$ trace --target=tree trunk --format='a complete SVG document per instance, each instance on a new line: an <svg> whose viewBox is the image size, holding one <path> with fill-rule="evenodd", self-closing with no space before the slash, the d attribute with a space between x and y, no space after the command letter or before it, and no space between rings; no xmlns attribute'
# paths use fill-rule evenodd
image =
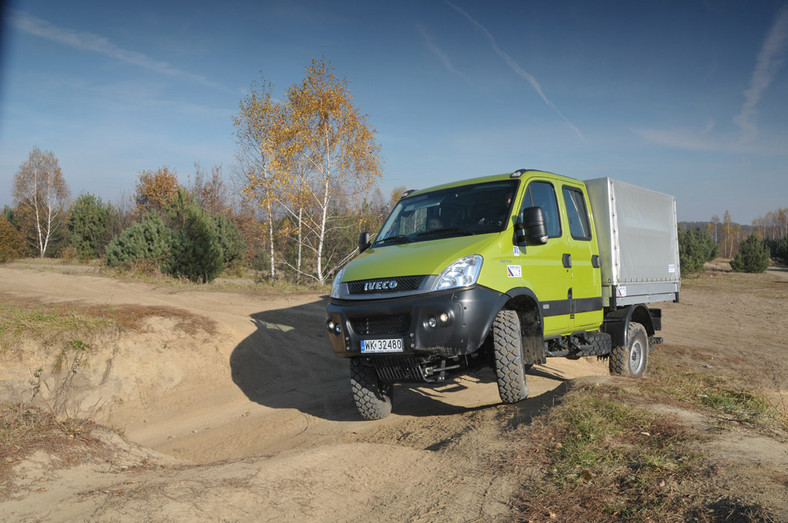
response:
<svg viewBox="0 0 788 523"><path fill-rule="evenodd" d="M275 255L274 246L273 223L273 219L270 202L267 206L268 215L269 235L269 243L270 279L272 282L275 281Z"/></svg>
<svg viewBox="0 0 788 523"><path fill-rule="evenodd" d="M302 233L303 221L302 223L303 212L303 208L299 207L298 213L297 252L297 259L296 282L299 285L301 280L302 266L302 250L303 244Z"/></svg>
<svg viewBox="0 0 788 523"><path fill-rule="evenodd" d="M325 238L327 222L330 187L330 177L326 176L322 201L322 211L318 241L317 256L317 277L320 284L323 284L325 280L325 276L323 273L322 260L322 256Z"/></svg>

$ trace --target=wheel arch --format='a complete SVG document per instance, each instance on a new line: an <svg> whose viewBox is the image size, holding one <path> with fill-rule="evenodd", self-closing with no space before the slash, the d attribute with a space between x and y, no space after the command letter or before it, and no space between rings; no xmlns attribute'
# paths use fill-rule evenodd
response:
<svg viewBox="0 0 788 523"><path fill-rule="evenodd" d="M602 330L611 336L613 346L622 346L628 344L628 327L631 322L635 322L643 325L649 337L655 335L655 328L652 317L647 306L643 304L637 304L610 312L605 316Z"/></svg>
<svg viewBox="0 0 788 523"><path fill-rule="evenodd" d="M506 303L504 308L508 309L515 310L520 318L521 326L524 336L543 336L543 317L539 305L539 301L531 289L525 288L515 288L506 293L510 298Z"/></svg>

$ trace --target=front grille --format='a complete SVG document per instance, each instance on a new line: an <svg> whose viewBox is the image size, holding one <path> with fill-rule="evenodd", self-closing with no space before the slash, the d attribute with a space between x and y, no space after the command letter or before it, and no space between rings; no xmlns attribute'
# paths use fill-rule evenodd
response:
<svg viewBox="0 0 788 523"><path fill-rule="evenodd" d="M428 381L424 375L416 358L407 356L377 356L370 359L371 365L375 368L379 378L382 382L392 383L409 382L422 383Z"/></svg>
<svg viewBox="0 0 788 523"><path fill-rule="evenodd" d="M348 291L350 295L369 294L375 294L413 291L419 289L425 277L426 276L405 276L403 277L398 277L369 280L363 280L348 282Z"/></svg>
<svg viewBox="0 0 788 523"><path fill-rule="evenodd" d="M410 314L398 314L396 315L351 319L349 320L353 331L359 335L377 335L396 334L406 332L410 326Z"/></svg>

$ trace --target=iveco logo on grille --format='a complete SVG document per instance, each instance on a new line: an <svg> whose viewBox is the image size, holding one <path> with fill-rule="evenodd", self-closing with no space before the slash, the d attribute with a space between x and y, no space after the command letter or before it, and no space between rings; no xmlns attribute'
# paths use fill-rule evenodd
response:
<svg viewBox="0 0 788 523"><path fill-rule="evenodd" d="M363 288L364 292L368 292L390 290L394 290L397 286L397 280L392 280L390 281L381 281L365 282Z"/></svg>

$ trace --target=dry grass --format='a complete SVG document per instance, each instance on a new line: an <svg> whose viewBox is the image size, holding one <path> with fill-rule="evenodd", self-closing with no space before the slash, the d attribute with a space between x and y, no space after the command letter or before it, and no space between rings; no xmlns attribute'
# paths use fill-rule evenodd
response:
<svg viewBox="0 0 788 523"><path fill-rule="evenodd" d="M79 461L89 448L96 449L101 443L91 436L96 424L88 420L69 418L60 419L48 410L25 404L0 403L0 485L9 481L11 470L15 464L36 451L43 451L50 455L55 456L65 465Z"/></svg>
<svg viewBox="0 0 788 523"><path fill-rule="evenodd" d="M696 448L707 437L697 430L687 427L679 419L646 409L645 399L635 391L635 387L620 379L608 385L575 385L558 404L532 422L515 430L510 439L521 442L494 466L523 477L523 488L516 500L520 521L753 521L773 521L769 510L746 499L746 493L735 493L717 484L714 478L717 471Z"/></svg>
<svg viewBox="0 0 788 523"><path fill-rule="evenodd" d="M7 355L24 340L33 340L45 347L58 347L76 340L86 340L87 345L98 335L111 332L145 331L149 320L161 318L175 321L175 328L189 334L204 332L214 335L217 325L214 320L178 308L162 306L118 305L94 305L76 302L45 303L39 299L18 297L5 293L0 293L0 356Z"/></svg>

